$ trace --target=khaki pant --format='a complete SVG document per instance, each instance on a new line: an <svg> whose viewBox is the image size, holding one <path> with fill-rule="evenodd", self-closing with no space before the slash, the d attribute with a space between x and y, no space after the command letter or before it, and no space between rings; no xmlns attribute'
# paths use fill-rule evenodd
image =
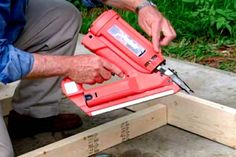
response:
<svg viewBox="0 0 236 157"><path fill-rule="evenodd" d="M21 35L15 44L16 47L31 53L36 53L52 55L73 55L75 48L82 19L81 15L77 9L70 3L64 0L30 0L26 12L27 23ZM57 115L59 112L59 103L61 100L61 94L60 83L62 78L56 77L33 80L22 80L16 90L14 94L12 103L14 110L21 114L27 115L38 118L42 118ZM0 114L0 157L13 157L12 147L7 134L5 126L2 120L2 116Z"/></svg>
<svg viewBox="0 0 236 157"><path fill-rule="evenodd" d="M2 116L2 112L1 103L0 105L0 157L13 157L14 155L13 150L10 139L9 138L7 130L4 122Z"/></svg>
<svg viewBox="0 0 236 157"><path fill-rule="evenodd" d="M25 29L20 37L15 44L17 48L18 47L29 52L45 54L56 55L73 55L76 45L78 33L79 29L81 25L81 16L79 12L69 3L64 0L29 0L29 6L26 13L27 23ZM56 115L59 113L59 109L58 105L61 100L61 91L60 86L61 78L57 77L52 77L47 79L27 80L22 80L20 84L16 90L13 99L13 106L14 110L21 114L28 115L37 118L43 118Z"/></svg>

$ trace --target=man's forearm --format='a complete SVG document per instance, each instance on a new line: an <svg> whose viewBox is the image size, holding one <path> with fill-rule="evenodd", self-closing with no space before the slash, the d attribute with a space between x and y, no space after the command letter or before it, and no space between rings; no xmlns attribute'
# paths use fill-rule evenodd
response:
<svg viewBox="0 0 236 157"><path fill-rule="evenodd" d="M87 83L91 84L96 83L101 83L106 80L110 79L112 73L116 74L118 76L123 77L123 73L122 72L119 68L103 59L95 55L87 55L65 56L60 56L42 55L34 54L34 62L33 67L31 71L26 77L27 79L38 78L42 78L55 76L59 76L68 77L78 83Z"/></svg>
<svg viewBox="0 0 236 157"><path fill-rule="evenodd" d="M102 0L103 3L107 5L112 6L117 8L129 10L135 12L135 9L140 3L141 2L145 0Z"/></svg>
<svg viewBox="0 0 236 157"><path fill-rule="evenodd" d="M63 76L66 74L68 67L67 69L67 65L63 64L69 57L63 56L58 56L44 55L34 54L34 63L33 67L31 71L26 77L27 79L38 78L56 76Z"/></svg>

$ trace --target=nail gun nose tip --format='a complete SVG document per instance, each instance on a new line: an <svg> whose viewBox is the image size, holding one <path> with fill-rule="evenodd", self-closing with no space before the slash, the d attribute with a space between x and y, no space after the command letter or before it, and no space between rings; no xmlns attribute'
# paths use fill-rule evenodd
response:
<svg viewBox="0 0 236 157"><path fill-rule="evenodd" d="M194 91L193 90L188 88L189 89L183 88L182 89L188 94L194 93Z"/></svg>
<svg viewBox="0 0 236 157"><path fill-rule="evenodd" d="M195 92L191 89L189 89L185 91L189 94L193 93Z"/></svg>

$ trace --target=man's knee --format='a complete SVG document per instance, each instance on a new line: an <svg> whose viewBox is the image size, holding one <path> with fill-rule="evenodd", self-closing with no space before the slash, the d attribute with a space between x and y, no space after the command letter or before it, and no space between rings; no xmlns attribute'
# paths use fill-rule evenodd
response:
<svg viewBox="0 0 236 157"><path fill-rule="evenodd" d="M48 40L46 44L49 48L49 49L62 46L67 46L68 43L72 44L71 41L73 41L73 46L74 48L76 44L74 41L76 40L77 41L79 31L81 27L82 23L82 17L80 11L68 1L58 1L57 7L56 7L54 11L52 11L52 18L50 19L55 19L55 21L52 20L52 26L47 29L52 32L51 40ZM56 52L62 55L73 55L74 53L75 52L61 51Z"/></svg>
<svg viewBox="0 0 236 157"><path fill-rule="evenodd" d="M78 9L77 9L69 2L65 0L30 0L26 12L26 16L27 22L25 26L24 30L21 35L15 43L15 46L29 52L33 52L48 51L65 45L71 41L76 38L82 23L82 18L81 14Z"/></svg>
<svg viewBox="0 0 236 157"><path fill-rule="evenodd" d="M74 33L73 30L76 31L78 31L80 29L82 22L82 17L80 12L74 5L67 1L58 1L56 5L57 5L57 9L54 11L56 11L56 15L59 19L61 27L65 27Z"/></svg>
<svg viewBox="0 0 236 157"><path fill-rule="evenodd" d="M57 49L58 47L62 47L65 46L73 40L77 40L77 36L81 26L82 22L82 18L81 14L78 9L69 2L64 0L52 0L48 1L40 0L40 4L43 5L40 7L45 7L42 12L43 13L38 13L41 18L39 20L37 24L38 29L36 31L40 32L34 37L36 44L39 44L44 43L45 46L40 50L46 52L50 50ZM55 52L55 54L61 54L61 55L65 53L72 56L71 52L65 52L57 51L59 52ZM37 9L36 4L31 5ZM33 3L37 3L35 2L32 0ZM37 15L36 18L38 18Z"/></svg>

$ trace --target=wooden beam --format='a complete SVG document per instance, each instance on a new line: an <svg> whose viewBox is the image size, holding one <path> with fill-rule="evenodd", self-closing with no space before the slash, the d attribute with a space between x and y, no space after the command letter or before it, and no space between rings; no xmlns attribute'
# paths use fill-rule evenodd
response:
<svg viewBox="0 0 236 157"><path fill-rule="evenodd" d="M231 108L226 106L202 99L189 95L181 93L172 96L159 99L159 103L162 103L167 105L168 124L170 124L202 136L231 147L236 148L236 109Z"/></svg>
<svg viewBox="0 0 236 157"><path fill-rule="evenodd" d="M191 132L202 136L212 140L234 148L236 148L236 109L232 108L226 106L193 96L186 94L182 93L178 93L171 96L166 97L140 104L141 105L136 105L129 107L129 109L135 111L150 107L158 103L163 104L167 106L167 118L168 124L172 125Z"/></svg>
<svg viewBox="0 0 236 157"><path fill-rule="evenodd" d="M160 104L154 106L123 117L91 129L87 131L78 134L70 137L49 145L41 148L20 156L21 157L60 157L58 156L65 157L84 157L92 155L125 141L133 138L160 127L167 123L166 106Z"/></svg>
<svg viewBox="0 0 236 157"><path fill-rule="evenodd" d="M3 116L7 116L12 109L11 100L13 99L8 98L10 99L5 99L0 102L0 104L2 108L2 114Z"/></svg>
<svg viewBox="0 0 236 157"><path fill-rule="evenodd" d="M6 85L0 84L0 100L5 100L3 99L11 98L13 96L15 89L19 83L21 81L17 81Z"/></svg>
<svg viewBox="0 0 236 157"><path fill-rule="evenodd" d="M7 85L0 84L0 105L1 105L0 107L2 107L2 112L3 116L9 115L8 114L11 109L12 109L11 104L11 99L14 93L16 87L19 83L21 81L18 81L11 83Z"/></svg>

